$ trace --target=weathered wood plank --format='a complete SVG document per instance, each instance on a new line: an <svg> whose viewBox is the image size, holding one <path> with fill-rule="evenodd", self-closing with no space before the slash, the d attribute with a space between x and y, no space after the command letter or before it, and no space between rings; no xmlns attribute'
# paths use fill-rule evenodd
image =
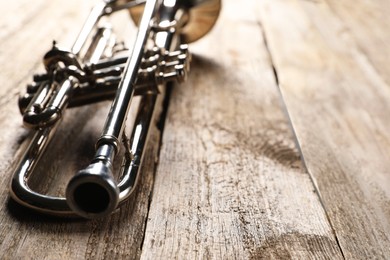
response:
<svg viewBox="0 0 390 260"><path fill-rule="evenodd" d="M321 195L346 258L389 257L389 211L388 177L389 139L386 133L390 123L384 119L388 113L389 94L386 77L386 63L374 61L380 54L370 54L375 48L355 35L356 43L344 26L324 2L274 1L236 3L226 1L225 11L218 28L204 40L192 47L196 54L189 86L175 87L163 143L164 147L151 208L143 253L144 258L240 257L269 258L341 257L331 228L307 174L301 164L285 117L281 111L271 66L261 36L261 23L264 23L273 60L306 163ZM2 65L0 96L1 157L0 164L0 258L78 259L87 258L139 258L141 251L145 219L151 187L156 146L150 147L146 163L149 167L136 197L110 218L92 222L60 220L39 216L7 203L10 175L16 152L28 134L21 127L21 119L17 116L16 97L39 65L41 57L54 37L66 45L72 41L89 7L89 2L68 1L66 5L57 1L37 1L33 4L19 0L0 4L8 9L0 22L0 58ZM60 167L59 160L69 162L69 173L86 162L97 135L107 110L106 104L70 111L82 124L69 117L64 121L72 130L62 130L52 146L61 149L46 159L53 172ZM59 182L70 177L66 172L60 179L51 179L41 189L57 194ZM62 152L76 147L77 152L61 158ZM253 18L257 14L256 5L261 7L260 23ZM158 132L154 132L155 143L158 143ZM22 7L19 17L13 14ZM322 116L319 123L315 113Z"/></svg>
<svg viewBox="0 0 390 260"><path fill-rule="evenodd" d="M390 138L389 134L390 88L367 61L359 46L375 49L376 45L353 37L344 24L334 13L330 7L323 1L271 0L261 2L260 21L264 25L270 49L279 80L279 84L307 167L320 194L330 220L340 244L344 255L348 259L390 258L390 174ZM376 30L385 29L380 23L370 27ZM352 4L361 5L363 1L357 1Z"/></svg>
<svg viewBox="0 0 390 260"><path fill-rule="evenodd" d="M61 46L70 46L94 2L90 1L38 1L34 3L22 0L1 2L1 6L6 6L15 12L3 12L0 24L8 32L0 35L1 51L0 55L1 69L0 79L2 84L0 91L0 127L2 131L0 145L0 259L130 259L139 258L143 239L145 220L148 210L148 202L152 186L156 155L158 149L160 132L154 127L152 131L151 144L147 151L139 189L132 199L111 216L101 220L91 221L57 219L39 215L24 209L9 200L8 188L15 162L22 151L28 137L28 131L22 128L22 120L17 107L17 96L20 91L24 91L26 83L31 79L32 73L40 69L42 56L51 46L51 41L56 38ZM87 107L68 110L63 123L51 146L50 152L37 170L43 172L43 176L32 180L39 189L57 195L63 193L65 182L73 175L76 170L87 165L93 151L95 142L101 131L110 103L108 102ZM14 15L18 10L21 15ZM8 23L14 21L13 25Z"/></svg>
<svg viewBox="0 0 390 260"><path fill-rule="evenodd" d="M370 67L371 65L389 86L390 84L390 65L389 61L390 53L390 19L389 15L390 9L390 1L344 1L326 0L319 3L326 3L343 22L345 31L347 31L350 36L356 39L356 44L360 52L367 60Z"/></svg>
<svg viewBox="0 0 390 260"><path fill-rule="evenodd" d="M255 17L255 8L259 2L249 1L224 1L223 11L217 26L206 38L191 46L195 55L188 84L175 87L172 94L162 141L162 146L141 259L242 259L329 258L336 259L342 257L324 211L309 177L301 163L288 123L282 109L269 57L265 49L262 29Z"/></svg>

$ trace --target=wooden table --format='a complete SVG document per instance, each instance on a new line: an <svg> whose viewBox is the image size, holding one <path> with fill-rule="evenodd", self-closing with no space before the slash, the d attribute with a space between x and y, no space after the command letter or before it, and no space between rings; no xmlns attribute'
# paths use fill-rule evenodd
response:
<svg viewBox="0 0 390 260"><path fill-rule="evenodd" d="M1 4L0 35L0 120L0 259L228 259L304 259L308 258L339 259L390 259L390 61L390 2L357 0L318 0L314 1L292 0L224 0L221 16L216 26L208 36L190 46L193 56L192 71L186 83L174 87L162 117L164 129L153 127L151 142L148 147L139 188L131 199L110 217L92 221L60 219L39 215L18 206L9 198L8 187L15 164L31 134L23 127L17 106L18 92L23 92L33 73L42 70L41 58L54 38L63 46L70 46L94 1L2 0ZM33 185L45 192L61 194L69 175L88 163L110 103L105 103L69 110L50 152L39 168L47 178L32 178Z"/></svg>

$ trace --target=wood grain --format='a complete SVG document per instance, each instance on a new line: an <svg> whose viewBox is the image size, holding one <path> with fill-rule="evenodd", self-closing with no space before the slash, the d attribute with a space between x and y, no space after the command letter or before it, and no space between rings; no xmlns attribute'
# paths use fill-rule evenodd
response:
<svg viewBox="0 0 390 260"><path fill-rule="evenodd" d="M284 0L242 1L224 0L222 13L217 25L204 39L189 46L194 54L190 76L185 84L173 87L162 139L160 129L153 128L138 190L131 200L108 218L92 221L61 219L40 215L22 208L9 199L8 187L14 166L30 137L30 132L23 128L17 105L18 94L24 90L33 73L42 70L41 58L54 38L63 46L70 46L89 10L97 1L33 1L1 1L0 38L0 130L0 259L275 259L388 259L390 255L390 164L390 119L390 84L388 55L388 3L384 1ZM88 163L108 110L109 101L91 106L68 110L65 119L46 156L37 170L44 173L45 179L35 176L30 183L38 190L52 194L63 194L65 184L75 171ZM126 12L119 22L126 32L133 25L124 23Z"/></svg>
<svg viewBox="0 0 390 260"><path fill-rule="evenodd" d="M279 81L279 85L306 165L315 183L339 242L344 256L348 259L386 259L390 257L390 177L389 173L390 139L389 133L390 125L389 114L390 89L381 76L371 65L359 47L376 48L376 45L365 42L353 36L344 23L324 1L311 2L290 0L286 1L261 1L259 19L265 28L270 50ZM360 6L368 1L358 1ZM372 30L384 29L387 27L378 27ZM369 41L379 40L373 37ZM373 35L367 34L368 39Z"/></svg>
<svg viewBox="0 0 390 260"><path fill-rule="evenodd" d="M356 46L361 54L367 60L367 64L375 70L381 78L385 81L387 85L390 85L390 63L388 62L390 54L390 19L389 15L390 9L390 1L343 1L328 0L319 2L325 5L328 5L338 19L342 21L344 29L355 41Z"/></svg>
<svg viewBox="0 0 390 260"><path fill-rule="evenodd" d="M223 11L216 28L204 39L190 47L195 56L188 84L175 87L172 94L164 131L160 156L141 259L270 259L343 258L312 183L301 163L288 122L283 112L269 57L265 49L262 29L255 18L254 8L258 2L248 1L224 1Z"/></svg>

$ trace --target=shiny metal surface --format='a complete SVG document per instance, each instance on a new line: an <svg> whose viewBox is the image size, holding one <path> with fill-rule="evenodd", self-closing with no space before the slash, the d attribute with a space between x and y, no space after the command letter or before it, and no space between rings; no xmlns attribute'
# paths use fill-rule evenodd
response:
<svg viewBox="0 0 390 260"><path fill-rule="evenodd" d="M112 212L132 194L139 178L139 169L142 161L150 127L154 114L159 88L172 81L184 82L189 69L190 57L187 46L181 43L192 41L200 37L210 30L218 16L220 5L220 0L191 1L171 0L124 1L106 0L96 6L91 12L73 46L70 51L59 49L54 41L53 48L43 57L46 73L34 76L34 82L27 86L27 93L19 99L19 106L25 125L37 131L15 170L10 189L12 198L22 205L44 213L56 215L75 215L90 219L106 216ZM67 107L78 106L108 99L113 99L112 105L100 137L97 142L95 155L88 167L79 171L70 181L66 190L66 198L49 196L32 191L28 185L29 178L55 132ZM100 18L128 8L134 9L143 4L138 34L131 53L124 49L117 52L112 51L113 34L110 26L100 26ZM141 99L132 131L129 139L124 131L128 113L135 95L140 95ZM118 180L114 178L112 162L120 149L126 149ZM107 48L112 55L106 57ZM205 17L205 25L199 22ZM190 26L201 27L196 30Z"/></svg>

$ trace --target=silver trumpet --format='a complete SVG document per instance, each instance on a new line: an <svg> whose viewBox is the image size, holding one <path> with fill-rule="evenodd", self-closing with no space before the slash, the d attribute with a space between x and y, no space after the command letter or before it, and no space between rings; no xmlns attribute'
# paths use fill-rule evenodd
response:
<svg viewBox="0 0 390 260"><path fill-rule="evenodd" d="M168 82L184 82L189 69L190 57L186 44L199 39L211 29L217 20L221 6L221 0L136 0L130 1L106 0L93 8L71 50L64 50L57 47L55 41L51 50L47 52L43 59L46 72L35 76L32 84L27 86L27 93L19 99L19 106L23 117L24 125L35 130L32 140L15 170L10 189L12 198L22 205L40 212L61 216L75 215L90 219L107 216L130 197L136 186L152 119L159 91ZM28 185L29 178L56 130L66 109L109 99L113 99L112 104L101 135L97 142L95 155L88 167L79 171L69 182L66 191L66 198L50 196L33 191ZM131 17L139 27L131 55L126 50L115 50L117 44L113 40L112 29L106 25L102 26L101 18L108 17L120 10L129 10ZM134 95L141 96L132 132L127 139L124 128ZM121 147L125 150L121 169L117 179L113 177L113 160Z"/></svg>

